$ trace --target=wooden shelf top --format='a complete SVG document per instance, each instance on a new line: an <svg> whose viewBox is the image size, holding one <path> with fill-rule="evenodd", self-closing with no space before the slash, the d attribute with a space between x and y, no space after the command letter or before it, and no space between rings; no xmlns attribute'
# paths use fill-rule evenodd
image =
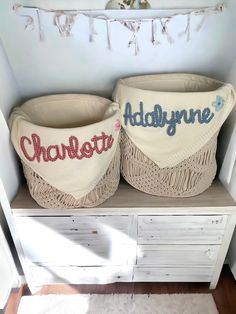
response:
<svg viewBox="0 0 236 314"><path fill-rule="evenodd" d="M174 214L185 214L194 213L198 214L221 213L236 213L236 204L235 202L221 183L217 179L208 190L197 196L186 198L174 198L153 196L139 191L135 189L124 181L121 182L117 191L112 197L98 207L94 208L64 209L45 209L38 205L32 198L28 190L27 185L23 185L19 190L11 205L13 213L17 215L60 215L83 214L121 214Z"/></svg>

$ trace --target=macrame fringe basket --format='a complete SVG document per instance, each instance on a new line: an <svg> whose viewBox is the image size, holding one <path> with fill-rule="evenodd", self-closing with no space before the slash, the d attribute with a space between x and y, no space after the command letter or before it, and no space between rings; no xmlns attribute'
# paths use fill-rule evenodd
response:
<svg viewBox="0 0 236 314"><path fill-rule="evenodd" d="M120 177L120 151L119 140L117 145L114 149L114 153L112 158L108 165L104 174L100 180L93 189L86 195L77 199L72 195L61 191L51 185L35 171L21 158L24 173L31 196L39 205L45 208L52 208L71 209L85 207L94 207L99 205L112 196L118 188ZM64 121L63 115L59 106L55 112L55 115L58 111L60 115L59 121L63 123L58 122L59 125L55 126L55 130L59 128L60 132L64 128L73 130L75 128L93 124L101 121L106 118L105 116L100 120L97 113L100 105L101 110L110 110L111 101L102 97L91 95L54 95L50 96L46 96L46 102L40 100L42 98L34 99L32 100L33 106L39 99L39 104L43 107L42 111L40 106L36 107L39 109L37 113L40 122L41 116L45 116L45 109L49 97L58 97L53 102L66 100L70 101L71 96L76 103L77 109L81 104L81 121L76 124L76 119L80 117L78 110L74 114L72 122L70 120L71 126L63 125ZM66 107L71 105L68 103L64 103L64 115L66 118ZM89 113L86 117L86 113L88 108L91 108ZM45 125L38 122L34 125ZM31 104L26 108L32 108ZM54 129L54 126L48 126ZM72 175L68 172L68 176ZM48 127L47 123L45 126Z"/></svg>
<svg viewBox="0 0 236 314"><path fill-rule="evenodd" d="M229 84L225 83L201 76L192 74L176 74L162 74L130 77L119 80L113 94L113 98L115 102L119 103L124 118L124 122L121 133L121 174L128 183L137 189L146 193L158 196L173 197L189 197L197 195L206 190L212 183L216 174L217 166L216 160L217 138L221 125L217 126L213 126L211 134L206 141L196 150L192 153L172 165L158 166L158 163L147 154L138 146L137 142L144 144L143 148L153 143L140 136L146 132L148 137L148 131L152 129L143 124L143 107L146 103L150 106L161 103L160 98L169 101L171 97L178 97L180 108L188 108L191 103L191 97L199 98L201 103L203 97L207 97L206 104L214 110L215 115L227 108L227 114L225 113L224 119L226 119L234 104L235 94L233 87ZM158 141L162 141L163 130L159 131L155 125L152 135L154 140L154 133L158 131L156 139L153 145L158 147ZM128 121L125 117L133 117L138 114L140 121L136 124L135 120ZM217 102L211 100L218 99L223 99L220 104L220 108L213 109ZM224 90L225 99L218 96ZM186 107L181 103L182 99L187 103ZM133 109L132 104L137 107ZM183 142L182 145L189 145ZM194 147L195 143L190 143ZM156 156L158 160L158 151ZM172 110L170 106L168 110ZM163 134L163 142L165 138Z"/></svg>
<svg viewBox="0 0 236 314"><path fill-rule="evenodd" d="M98 206L111 197L116 191L118 187L120 178L120 149L118 145L115 155L112 160L106 172L100 181L93 190L83 197L79 199L75 199L72 195L64 193L55 188L49 184L26 164L22 162L24 174L27 181L28 188L31 195L36 201L39 205L45 208L61 208L65 209L82 208L82 207L87 208Z"/></svg>

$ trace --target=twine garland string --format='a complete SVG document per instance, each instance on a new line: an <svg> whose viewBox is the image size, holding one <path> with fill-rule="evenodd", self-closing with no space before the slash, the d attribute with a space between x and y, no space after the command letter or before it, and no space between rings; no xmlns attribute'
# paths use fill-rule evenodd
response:
<svg viewBox="0 0 236 314"><path fill-rule="evenodd" d="M170 23L175 17L182 16L186 16L186 26L183 32L179 33L179 37L186 36L188 43L191 38L191 18L194 16L203 16L195 31L199 32L211 14L220 14L226 6L223 4L219 4L215 6L196 9L185 9L189 12L183 12L171 14L167 16L148 18L139 18L135 19L125 18L110 18L105 15L99 15L89 10L62 10L44 9L37 7L32 7L15 4L13 7L13 11L19 16L25 19L25 30L35 30L35 24L34 17L29 14L21 13L21 10L36 11L37 22L37 26L40 41L44 41L45 37L42 21L42 13L53 13L53 24L58 28L59 34L63 37L68 37L72 36L72 28L74 27L76 19L81 15L87 17L89 20L89 42L94 42L94 36L98 34L95 27L95 20L103 20L106 24L106 26L108 49L112 50L111 25L118 22L131 32L132 34L127 47L133 46L135 55L139 55L140 47L138 38L138 34L143 23L151 23L151 41L153 45L159 45L160 43L158 36L158 21L161 28L162 35L166 37L167 41L171 44L173 44L174 40L170 33L169 28ZM177 10L175 9L167 9L170 10Z"/></svg>

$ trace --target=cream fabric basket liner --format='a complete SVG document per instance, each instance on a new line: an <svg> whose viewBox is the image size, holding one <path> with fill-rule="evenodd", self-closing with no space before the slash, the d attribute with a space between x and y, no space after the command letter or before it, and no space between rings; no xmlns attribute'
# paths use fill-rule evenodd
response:
<svg viewBox="0 0 236 314"><path fill-rule="evenodd" d="M71 195L76 199L82 198L95 188L106 172L117 150L120 127L120 111L117 104L113 103L106 99L100 97L88 95L78 95L59 95L47 96L33 99L14 109L9 120L11 129L11 138L17 152L24 163L32 169L49 184L60 191Z"/></svg>
<svg viewBox="0 0 236 314"><path fill-rule="evenodd" d="M161 74L159 75L149 75L133 77L119 80L113 95L114 101L120 104L122 116L122 126L130 139L140 151L153 161L159 168L173 167L180 163L200 150L219 130L233 108L235 101L235 92L232 85L202 76L190 74Z"/></svg>

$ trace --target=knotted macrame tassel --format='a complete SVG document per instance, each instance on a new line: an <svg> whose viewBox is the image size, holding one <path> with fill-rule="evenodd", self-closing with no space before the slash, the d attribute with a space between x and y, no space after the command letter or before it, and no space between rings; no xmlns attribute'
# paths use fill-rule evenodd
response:
<svg viewBox="0 0 236 314"><path fill-rule="evenodd" d="M174 40L170 35L167 28L167 24L169 23L171 18L166 18L168 19L163 20L165 19L160 19L160 21L162 28L162 34L166 36L169 43L172 44L174 43Z"/></svg>
<svg viewBox="0 0 236 314"><path fill-rule="evenodd" d="M107 36L108 48L110 50L112 50L111 39L111 22L108 18L106 21L107 32Z"/></svg>
<svg viewBox="0 0 236 314"><path fill-rule="evenodd" d="M126 22L120 21L121 23L133 33L130 40L129 39L128 47L131 47L131 45L134 45L135 49L135 56L137 56L139 52L140 51L138 42L137 33L139 32L141 25L141 21L124 21Z"/></svg>
<svg viewBox="0 0 236 314"><path fill-rule="evenodd" d="M59 32L62 37L68 37L72 36L71 31L73 26L75 22L75 17L78 15L74 14L66 14L63 12L56 12L54 16L54 25L58 27ZM65 23L61 22L61 18L64 17L65 19Z"/></svg>
<svg viewBox="0 0 236 314"><path fill-rule="evenodd" d="M15 4L13 7L13 12L14 10L16 14L22 17L26 18L26 22L24 28L26 30L31 29L29 30L33 30L35 29L34 20L32 16L19 13L19 10L23 8L24 7L18 4Z"/></svg>
<svg viewBox="0 0 236 314"><path fill-rule="evenodd" d="M90 14L89 19L89 28L90 30L89 41L92 42L94 41L94 35L97 35L97 33L95 29L94 23L94 19Z"/></svg>
<svg viewBox="0 0 236 314"><path fill-rule="evenodd" d="M56 27L57 27L59 32L62 37L64 36L64 31L62 26L60 22L60 18L62 15L62 13L56 12L54 16L54 20L53 22Z"/></svg>
<svg viewBox="0 0 236 314"><path fill-rule="evenodd" d="M191 38L190 39L190 34L191 18L191 14L190 12L187 16L187 25L185 31L184 31L178 35L180 36L178 37L181 37L185 35L187 36L187 42L189 42Z"/></svg>
<svg viewBox="0 0 236 314"><path fill-rule="evenodd" d="M206 21L209 16L209 11L205 10L207 11L204 11L203 16L199 24L196 28L196 30L197 32L201 30L202 27Z"/></svg>
<svg viewBox="0 0 236 314"><path fill-rule="evenodd" d="M42 25L41 18L41 13L40 9L37 8L36 11L38 24L39 36L40 41L44 41L45 37Z"/></svg>
<svg viewBox="0 0 236 314"><path fill-rule="evenodd" d="M160 43L160 42L157 37L157 26L156 19L153 19L152 22L152 44L155 45L159 45Z"/></svg>

